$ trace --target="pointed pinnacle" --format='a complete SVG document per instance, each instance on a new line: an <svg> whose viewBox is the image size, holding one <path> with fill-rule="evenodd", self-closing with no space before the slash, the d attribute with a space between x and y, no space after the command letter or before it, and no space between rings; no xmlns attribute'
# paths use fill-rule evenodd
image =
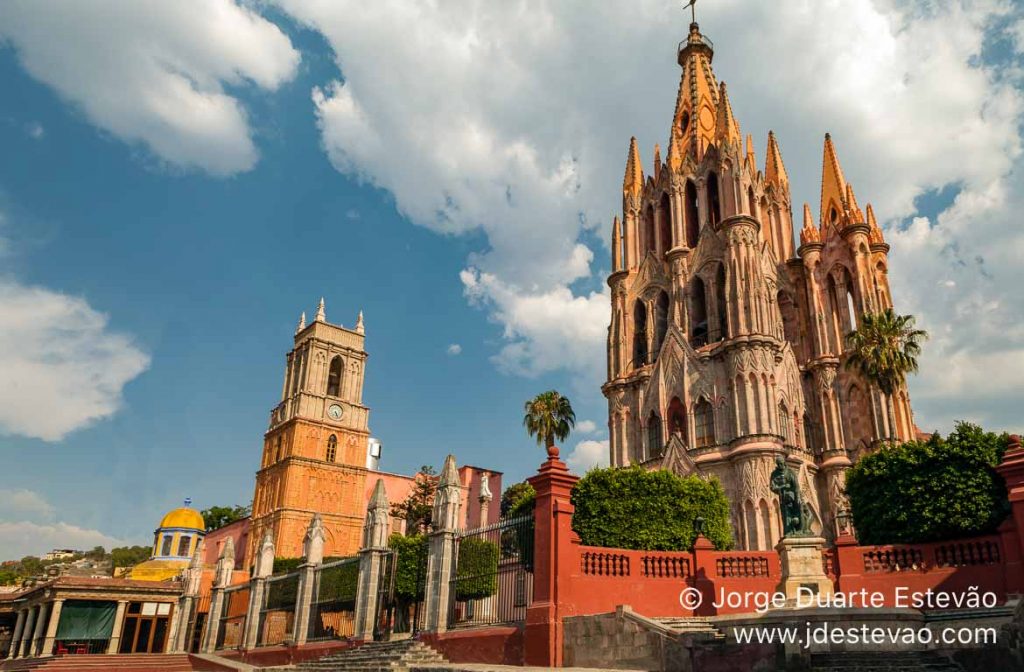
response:
<svg viewBox="0 0 1024 672"><path fill-rule="evenodd" d="M324 299L322 296L320 299L315 317L315 322L326 322L325 313L325 304Z"/></svg>
<svg viewBox="0 0 1024 672"><path fill-rule="evenodd" d="M303 330L306 326L306 315L304 311L300 314L300 318L295 333L298 333Z"/></svg>
<svg viewBox="0 0 1024 672"><path fill-rule="evenodd" d="M660 145L656 143L654 147L654 168L653 172L654 178L657 181L660 175L661 167L662 163L661 156Z"/></svg>
<svg viewBox="0 0 1024 672"><path fill-rule="evenodd" d="M772 130L768 133L768 143L766 153L765 178L766 182L775 184L782 187L788 187L788 176L781 155L777 140Z"/></svg>
<svg viewBox="0 0 1024 672"><path fill-rule="evenodd" d="M629 151L623 185L623 190L625 194L638 195L641 191L643 186L644 176L637 141L634 135L630 141Z"/></svg>
<svg viewBox="0 0 1024 672"><path fill-rule="evenodd" d="M460 485L454 455L449 454L446 458L440 477L438 485L439 488L448 485Z"/></svg>
<svg viewBox="0 0 1024 672"><path fill-rule="evenodd" d="M363 312L361 309L358 314L357 321L355 329L358 333L365 333L365 328Z"/></svg>
<svg viewBox="0 0 1024 672"><path fill-rule="evenodd" d="M739 128L732 112L731 105L728 96L725 81L720 83L720 91L716 122L716 139L720 146L726 143L738 145L742 140Z"/></svg>
<svg viewBox="0 0 1024 672"><path fill-rule="evenodd" d="M821 191L820 225L824 227L828 221L828 213L831 205L837 208L839 214L848 207L846 189L846 183L830 133L826 133L824 142Z"/></svg>
<svg viewBox="0 0 1024 672"><path fill-rule="evenodd" d="M860 209L854 194L851 183L847 182L846 187L846 204L855 222L864 222L865 220L864 214Z"/></svg>
<svg viewBox="0 0 1024 672"><path fill-rule="evenodd" d="M378 478L376 482L369 506L370 509L389 509L389 504L386 491L384 484L383 479Z"/></svg>

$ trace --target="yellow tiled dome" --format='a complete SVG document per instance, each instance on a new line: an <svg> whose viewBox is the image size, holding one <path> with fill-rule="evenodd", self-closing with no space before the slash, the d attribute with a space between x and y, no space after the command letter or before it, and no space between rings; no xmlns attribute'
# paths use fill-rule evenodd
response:
<svg viewBox="0 0 1024 672"><path fill-rule="evenodd" d="M171 511L164 516L159 525L159 528L177 528L192 529L201 531L205 531L205 523L201 514L193 508L183 507Z"/></svg>

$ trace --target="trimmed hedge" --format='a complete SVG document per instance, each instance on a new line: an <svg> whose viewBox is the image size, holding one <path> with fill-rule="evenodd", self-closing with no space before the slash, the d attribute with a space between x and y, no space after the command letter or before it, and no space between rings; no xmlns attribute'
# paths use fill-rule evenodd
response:
<svg viewBox="0 0 1024 672"><path fill-rule="evenodd" d="M399 534L393 534L389 540L389 547L397 552L397 564L395 582L395 595L398 602L407 603L423 600L426 580L426 572L425 567L427 551L427 539L426 535L406 536Z"/></svg>
<svg viewBox="0 0 1024 672"><path fill-rule="evenodd" d="M460 540L457 562L456 600L468 600L484 598L493 595L497 590L497 575L499 555L499 548L496 543L483 539L468 537Z"/></svg>
<svg viewBox="0 0 1024 672"><path fill-rule="evenodd" d="M1008 436L983 431L980 426L958 421L953 432L945 439L936 434L927 440L888 446L862 458L847 473L846 484L858 540L862 544L919 543L957 538L993 532L1010 512L1005 483L995 470L1008 444Z"/></svg>
<svg viewBox="0 0 1024 672"><path fill-rule="evenodd" d="M572 491L571 501L575 509L572 525L584 545L641 550L658 550L675 551L690 550L696 538L695 518L704 518L703 533L719 550L731 549L732 539L728 502L721 484L715 479L706 481L696 476L680 477L665 470L649 471L637 466L621 468L593 469L580 479Z"/></svg>

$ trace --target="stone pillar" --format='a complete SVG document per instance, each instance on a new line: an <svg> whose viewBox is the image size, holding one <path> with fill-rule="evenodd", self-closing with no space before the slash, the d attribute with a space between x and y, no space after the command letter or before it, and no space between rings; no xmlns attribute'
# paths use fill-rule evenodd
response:
<svg viewBox="0 0 1024 672"><path fill-rule="evenodd" d="M703 535L703 520L699 520L697 533L692 550L692 569L694 577L694 588L700 592L702 597L701 603L694 611L693 616L710 616L715 614L715 610L712 605L715 599L715 585L718 579L714 556L712 554L715 550L713 543Z"/></svg>
<svg viewBox="0 0 1024 672"><path fill-rule="evenodd" d="M326 536L323 526L321 517L319 513L313 516L304 538L304 562L299 568L299 575L294 622L294 632L293 637L295 644L300 646L306 643L308 638L312 603L316 586L316 570L322 564L324 543Z"/></svg>
<svg viewBox="0 0 1024 672"><path fill-rule="evenodd" d="M40 652L40 657L48 657L53 655L53 651L55 639L61 615L64 599L58 598L53 601L50 615L48 623Z"/></svg>
<svg viewBox="0 0 1024 672"><path fill-rule="evenodd" d="M39 656L41 652L41 647L47 623L47 616L49 611L49 607L48 603L42 603L39 607L39 611L32 637L29 647L30 655Z"/></svg>
<svg viewBox="0 0 1024 672"><path fill-rule="evenodd" d="M549 458L541 467L536 475L527 480L536 490L534 513L535 524L534 539L534 601L527 609L525 630L524 661L526 665L550 667L562 666L563 638L562 613L557 600L557 586L560 572L568 573L570 568L559 562L563 547L567 548L573 534L571 527L573 508L570 502L571 491L578 480L560 459L557 446L547 448Z"/></svg>
<svg viewBox="0 0 1024 672"><path fill-rule="evenodd" d="M267 578L272 575L275 550L272 532L268 530L264 536L256 560L254 574L250 580L250 591L242 642L242 648L246 650L255 648L258 644L260 627L260 615L263 605L266 588Z"/></svg>
<svg viewBox="0 0 1024 672"><path fill-rule="evenodd" d="M834 586L830 578L824 573L822 553L825 541L819 537L790 536L782 538L776 547L780 557L782 577L776 590L786 596L787 605L796 605L799 597L806 603L808 590L815 595L832 596Z"/></svg>
<svg viewBox="0 0 1024 672"><path fill-rule="evenodd" d="M33 632L38 611L38 607L29 607L27 619L21 640L18 643L18 657L29 657L31 654L30 647L31 637Z"/></svg>
<svg viewBox="0 0 1024 672"><path fill-rule="evenodd" d="M219 624L224 605L224 589L230 585L235 561L235 555L233 538L228 537L223 547L217 563L216 574L212 590L209 610L200 649L204 653L211 653L215 651Z"/></svg>
<svg viewBox="0 0 1024 672"><path fill-rule="evenodd" d="M425 596L425 631L438 633L446 631L451 597L450 586L455 564L456 541L461 503L461 487L453 455L448 454L439 481L432 514L432 531L429 536Z"/></svg>
<svg viewBox="0 0 1024 672"><path fill-rule="evenodd" d="M357 589L354 631L354 639L368 641L373 639L378 607L378 587L384 564L384 559L388 552L388 536L390 524L390 508L382 479L378 479L368 508L364 524Z"/></svg>
<svg viewBox="0 0 1024 672"><path fill-rule="evenodd" d="M18 657L18 646L23 633L28 609L20 609L17 613L16 623L12 638L10 641L7 659L12 660Z"/></svg>
<svg viewBox="0 0 1024 672"><path fill-rule="evenodd" d="M119 650L120 641L124 623L127 601L118 601L111 636L106 653L109 654L117 654Z"/></svg>
<svg viewBox="0 0 1024 672"><path fill-rule="evenodd" d="M179 599L174 617L172 621L168 638L168 653L186 653L189 645L189 626L200 589L203 570L203 560L205 553L205 541L200 539L193 553L189 566L186 570L183 593Z"/></svg>
<svg viewBox="0 0 1024 672"><path fill-rule="evenodd" d="M481 472L481 484L479 497L480 511L480 517L479 526L483 527L490 524L489 517L489 508L490 504L493 499L493 495L489 486L490 476L489 472Z"/></svg>
<svg viewBox="0 0 1024 672"><path fill-rule="evenodd" d="M1000 464L996 467L996 471L1004 478L1008 493L1008 498L1011 505L1013 519L1016 529L1019 545L1018 551L1024 557L1024 449L1021 445L1021 441L1019 435L1010 435L1009 444Z"/></svg>

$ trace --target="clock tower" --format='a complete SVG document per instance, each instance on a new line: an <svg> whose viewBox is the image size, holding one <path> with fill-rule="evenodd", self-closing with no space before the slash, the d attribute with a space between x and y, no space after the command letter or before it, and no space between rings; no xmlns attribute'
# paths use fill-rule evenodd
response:
<svg viewBox="0 0 1024 672"><path fill-rule="evenodd" d="M268 530L272 530L278 557L301 557L304 534L314 513L321 514L326 535L324 556L345 556L357 553L362 529L368 441L368 408L362 404L363 379L367 354L364 349L365 333L361 312L354 329L326 322L324 302L321 298L314 320L307 326L304 312L295 333L293 349L287 354L280 401L272 410L264 440L261 464L257 475L252 507L249 558L256 557L256 548Z"/></svg>

